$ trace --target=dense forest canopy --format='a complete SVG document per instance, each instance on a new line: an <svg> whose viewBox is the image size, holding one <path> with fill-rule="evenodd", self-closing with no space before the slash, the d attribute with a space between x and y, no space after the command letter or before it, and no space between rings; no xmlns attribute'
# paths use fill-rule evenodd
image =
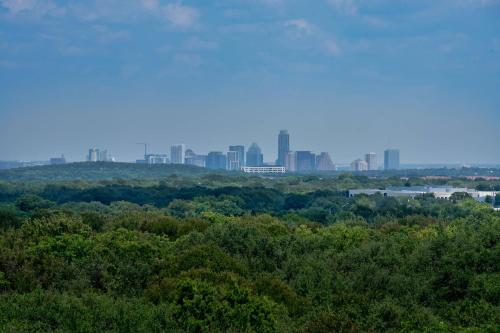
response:
<svg viewBox="0 0 500 333"><path fill-rule="evenodd" d="M362 195L352 198L345 196L348 188L422 185L431 181L417 177L369 177L357 175L303 175L269 178L234 174L184 173L182 167L175 173L141 179L142 171L123 178L123 170L99 180L74 173L74 165L60 172L66 175L53 182L44 176L31 179L11 178L0 182L0 332L384 332L497 332L500 328L500 214L492 209L495 199L500 206L500 197L493 198L491 203L479 203L464 195L453 196L451 200L439 200L430 195L411 200ZM500 189L500 182L454 178L435 183L482 189ZM89 174L100 174L85 165Z"/></svg>

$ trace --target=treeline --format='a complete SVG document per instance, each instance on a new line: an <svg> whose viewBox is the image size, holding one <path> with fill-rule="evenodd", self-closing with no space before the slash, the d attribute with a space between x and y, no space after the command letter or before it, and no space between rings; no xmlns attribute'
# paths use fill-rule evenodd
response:
<svg viewBox="0 0 500 333"><path fill-rule="evenodd" d="M101 180L112 180L117 178L124 179L157 179L174 174L181 175L197 176L214 172L207 169L194 166L169 164L167 165L150 165L130 163L94 162L81 162L61 165L56 165L29 167L13 169L0 170L0 180L9 181L57 181L80 180L96 181Z"/></svg>
<svg viewBox="0 0 500 333"><path fill-rule="evenodd" d="M55 165L19 168L15 169L0 170L0 180L7 181L70 181L74 180L93 181L121 179L128 180L156 180L174 175L192 177L214 174L227 178L236 177L252 178L238 172L216 171L189 165L177 165L173 164L163 165L150 165L130 163L90 162L80 162L61 165ZM450 177L454 179L464 178L469 176L478 177L490 177L495 176L500 177L500 168L464 168L453 169L446 168L393 170L389 171L375 171L356 173L356 176L374 178L403 178L442 177ZM319 172L308 174L312 176L334 178L346 172L344 171L334 172ZM304 175L288 174L282 177L303 177Z"/></svg>
<svg viewBox="0 0 500 333"><path fill-rule="evenodd" d="M204 186L236 185L241 186L259 185L266 186L289 186L295 190L334 189L345 189L363 185L384 186L423 185L425 184L463 186L474 188L478 186L485 190L491 190L494 185L500 190L500 181L493 182L485 178L496 176L500 178L500 169L472 168L450 169L445 168L439 169L404 170L386 171L374 171L350 174L345 172L319 172L306 175L294 174L276 175L272 178L245 174L239 172L215 171L188 165L148 165L129 163L121 163L99 162L95 163L83 162L61 165L41 166L4 170L0 170L0 181L9 182L87 182L133 182L154 184L161 180L186 186L200 183ZM470 176L475 177L474 180L466 179Z"/></svg>
<svg viewBox="0 0 500 333"><path fill-rule="evenodd" d="M130 181L31 183L0 183L0 332L497 332L500 328L500 213L458 192L450 201L424 196L413 200L389 198L379 195L348 198L341 188L348 183L382 184L401 180L376 180L348 175L324 180L332 189L309 187L322 181L312 176L283 180L206 175L186 181L180 176L170 177L160 182Z"/></svg>
<svg viewBox="0 0 500 333"><path fill-rule="evenodd" d="M487 206L465 199L452 204L465 216L448 221L421 215L382 218L370 225L360 216L350 216L327 227L304 220L266 215L229 216L208 210L195 217L177 217L157 208L120 202L107 206L100 204L85 204L32 211L17 224L6 223L5 216L0 219L0 332L95 332L104 331L127 332L464 332L496 332L500 324L500 261L500 217Z"/></svg>
<svg viewBox="0 0 500 333"><path fill-rule="evenodd" d="M349 199L346 191L329 191L321 190L305 193L286 193L274 188L254 187L229 187L213 188L199 187L175 188L161 185L148 187L121 185L117 184L87 188L79 188L62 185L48 185L36 192L24 191L8 192L0 191L0 215L29 215L39 211L55 209L85 209L89 211L108 211L111 204L121 202L143 206L153 206L172 216L179 217L197 217L208 211L228 216L252 215L266 213L274 216L297 220L301 219L328 225L340 220L361 218L366 222L371 223L382 217L393 217L400 218L410 215L430 216L447 220L466 216L470 211L463 211L453 203L462 198L463 194L458 193L452 197L451 201L437 200L431 195L420 197L415 200L399 199L377 195L369 196L361 195ZM500 195L490 201L495 201L500 205Z"/></svg>

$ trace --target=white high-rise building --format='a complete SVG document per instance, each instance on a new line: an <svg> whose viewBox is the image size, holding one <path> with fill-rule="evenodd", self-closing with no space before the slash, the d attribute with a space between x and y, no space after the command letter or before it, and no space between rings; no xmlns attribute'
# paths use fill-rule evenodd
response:
<svg viewBox="0 0 500 333"><path fill-rule="evenodd" d="M377 155L376 153L371 152L365 155L365 162L366 162L368 166L368 170L371 171L378 170L378 166Z"/></svg>
<svg viewBox="0 0 500 333"><path fill-rule="evenodd" d="M178 144L180 145L175 145L171 146L171 154L170 159L172 164L184 164L185 160L185 145L183 144Z"/></svg>
<svg viewBox="0 0 500 333"><path fill-rule="evenodd" d="M368 170L368 166L367 162L361 159L357 159L351 163L351 166L352 170L357 172L366 171Z"/></svg>

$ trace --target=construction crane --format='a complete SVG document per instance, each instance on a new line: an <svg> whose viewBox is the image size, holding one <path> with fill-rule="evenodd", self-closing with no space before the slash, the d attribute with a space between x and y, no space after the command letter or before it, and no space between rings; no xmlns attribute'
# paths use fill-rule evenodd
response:
<svg viewBox="0 0 500 333"><path fill-rule="evenodd" d="M146 162L147 158L148 143L135 143L139 145L144 145L144 159Z"/></svg>

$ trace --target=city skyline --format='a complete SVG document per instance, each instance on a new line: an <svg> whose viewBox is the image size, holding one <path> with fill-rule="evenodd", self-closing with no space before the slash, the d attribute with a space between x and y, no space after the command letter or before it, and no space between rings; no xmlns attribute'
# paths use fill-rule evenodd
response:
<svg viewBox="0 0 500 333"><path fill-rule="evenodd" d="M211 150L204 154L197 153L190 147L183 143L170 145L170 155L166 153L152 153L150 143L135 143L144 147L144 153L143 158L132 161L119 161L109 153L107 149L91 147L83 161L90 162L130 162L144 164L183 164L201 167L214 170L240 171L254 173L273 173L296 172L303 173L321 171L345 171L349 169L354 172L377 171L388 171L417 168L435 168L468 166L491 167L500 168L500 164L448 164L402 163L400 149L388 148L383 151L383 158L379 159L379 155L372 151L364 154L364 158L357 158L349 163L334 161L329 152L319 152L315 150L301 151L293 150L290 144L290 135L288 130L280 130L277 139L277 156L282 156L282 160L278 157L274 163L265 158L259 145L254 141L246 150L246 145L228 145L226 150ZM0 159L0 169L42 165L57 165L80 161L68 161L62 153L61 156L52 157L48 160L5 161Z"/></svg>
<svg viewBox="0 0 500 333"><path fill-rule="evenodd" d="M314 151L294 151L290 144L290 135L288 130L280 130L277 139L277 157L275 163L266 162L258 144L254 141L246 151L245 145L229 145L227 151L209 151L206 155L197 153L191 148L186 149L186 144L176 144L171 146L170 158L165 154L154 154L148 153L148 143L137 143L144 146L144 158L136 160L136 163L145 164L182 164L198 166L213 170L242 171L248 173L272 173L299 172L332 171L338 170L340 165L334 163L329 152L322 152L318 154ZM357 159L351 163L351 170L356 171L375 171L380 170L376 152L365 153L365 160ZM386 149L384 153L384 170L395 170L400 169L400 151L395 149ZM96 155L96 149L92 147L89 151L87 162L107 161L107 151L105 151L106 160L91 156ZM50 159L55 162L60 162L60 159Z"/></svg>
<svg viewBox="0 0 500 333"><path fill-rule="evenodd" d="M262 152L263 158L262 162L266 165L274 165L279 166L278 160L280 141L280 134L286 131L287 139L290 140L290 135L288 130L280 130L278 135L277 147L270 154L266 154L257 141L253 140L250 144L227 144L221 149L209 148L205 151L198 150L191 145L183 143L161 145L157 144L146 143L148 151L148 156L162 156L167 158L169 163L178 164L183 164L177 161L184 161L184 153L188 151L195 151L200 155L206 155L211 152L221 152L225 154L232 151L237 148L243 148L244 154L243 162L249 149L255 143ZM396 149L391 147L382 148L380 151L364 150L359 150L355 153L349 154L353 156L352 160L339 160L335 158L335 151L324 151L311 147L311 149L298 151L312 152L316 154L329 153L333 158L334 164L346 166L359 159L367 163L368 170L376 170L369 167L369 155L375 154L375 159L374 163L380 168L384 167L386 152L394 150L400 152L400 149ZM46 161L63 155L68 162L76 162L89 161L90 150L96 149L98 154L100 149L90 144L91 149L85 148L83 157L71 159L66 157L67 152L56 152L51 155L37 159L30 158L22 159L5 159L0 156L0 161ZM399 164L414 165L461 165L500 165L500 163L492 162L478 162L466 163L458 161L454 162L447 162L435 161L431 162L411 161L404 159ZM113 153L113 157L109 157L109 161L124 162L134 163L144 157L144 148L138 148L136 143L131 145L131 150L135 156L128 160L123 159ZM180 155L179 159L172 160L172 156L173 148ZM101 153L108 154L113 149L104 149ZM287 147L291 147L287 140ZM292 153L298 150L291 149ZM98 159L99 160L107 161L107 159ZM163 148L154 148L163 146ZM174 142L182 142L178 140ZM144 143L139 144L144 146Z"/></svg>
<svg viewBox="0 0 500 333"><path fill-rule="evenodd" d="M498 92L500 73L500 2L478 0L408 1L266 0L244 1L236 0L178 1L170 0L84 1L77 6L69 0L0 0L0 160L44 159L64 153L69 161L81 160L89 146L106 147L121 161L134 161L140 154L135 142L150 142L152 151L167 152L169 146L182 141L197 151L226 150L228 143L258 143L268 163L276 159L275 131L286 127L294 136L294 149L330 152L334 160L348 163L370 151L381 155L387 147L396 146L403 151L405 163L500 163L500 96Z"/></svg>

